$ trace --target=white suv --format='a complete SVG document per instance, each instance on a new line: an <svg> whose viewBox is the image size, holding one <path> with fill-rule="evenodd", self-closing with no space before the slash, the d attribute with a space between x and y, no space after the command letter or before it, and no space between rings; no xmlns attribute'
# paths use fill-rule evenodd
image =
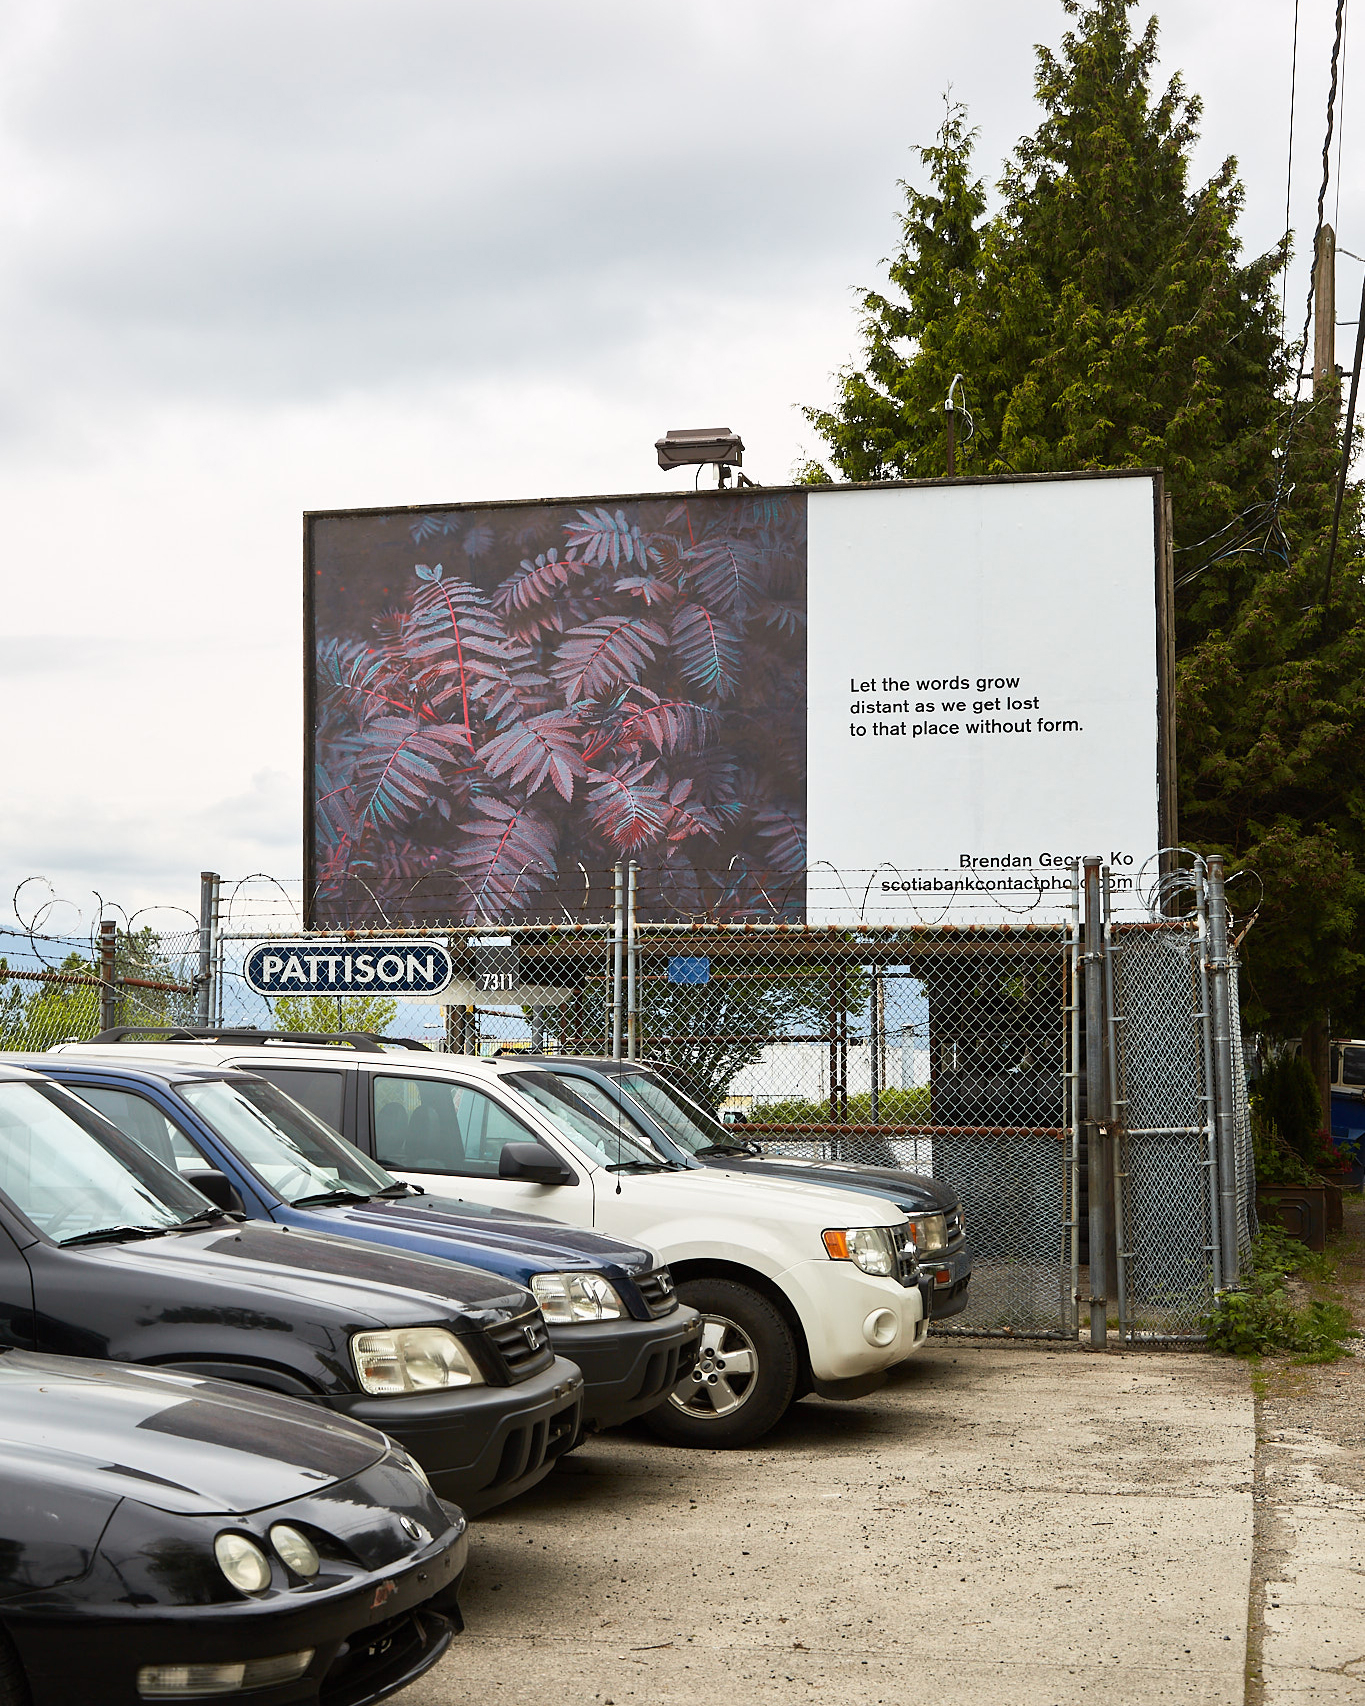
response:
<svg viewBox="0 0 1365 1706"><path fill-rule="evenodd" d="M657 1433L676 1443L713 1447L749 1444L768 1430L796 1398L812 1391L830 1398L857 1398L881 1385L887 1369L917 1351L927 1336L928 1312L904 1214L885 1198L665 1161L611 1124L544 1069L457 1055L278 1042L236 1043L222 1040L98 1043L67 1048L213 1061L258 1073L304 1104L397 1176L430 1194L547 1216L643 1244L658 1252L673 1271L680 1297L706 1317L697 1367L648 1420Z"/></svg>

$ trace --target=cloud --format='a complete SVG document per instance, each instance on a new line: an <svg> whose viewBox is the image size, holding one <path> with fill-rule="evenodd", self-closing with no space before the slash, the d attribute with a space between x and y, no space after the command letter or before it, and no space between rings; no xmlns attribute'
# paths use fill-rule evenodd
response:
<svg viewBox="0 0 1365 1706"><path fill-rule="evenodd" d="M780 482L813 441L796 405L828 401L833 373L858 349L855 287L875 284L898 235L899 178L920 176L913 145L932 138L949 83L982 131L977 161L989 182L1017 137L1035 125L1033 43L1058 41L1068 21L1057 0L969 0L950 8L883 0L739 0L724 9L641 7L636 0L197 0L13 0L0 14L0 288L0 552L6 565L3 650L22 711L7 746L0 868L9 886L30 871L193 907L199 869L299 871L301 676L299 513L306 508L667 489L650 447L664 427L724 420L743 433L755 477ZM1247 182L1246 246L1268 248L1283 225L1291 15L1275 0L1244 0L1230 32L1226 0L1183 0L1165 8L1162 57L1206 98L1199 172L1236 151ZM1322 134L1331 8L1303 9L1293 220L1311 230ZM1365 130L1346 127L1339 233L1362 254L1356 185ZM1304 273L1296 266L1289 296L1296 326ZM1340 301L1352 301L1357 278L1344 261Z"/></svg>

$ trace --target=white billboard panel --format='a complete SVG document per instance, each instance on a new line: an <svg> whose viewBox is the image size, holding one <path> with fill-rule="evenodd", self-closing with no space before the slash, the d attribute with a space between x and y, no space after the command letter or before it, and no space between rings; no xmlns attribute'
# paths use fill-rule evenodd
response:
<svg viewBox="0 0 1365 1706"><path fill-rule="evenodd" d="M902 916L984 922L993 917L1055 919L1069 907L1068 859L1098 852L1122 875L1135 876L1159 845L1155 482L1148 476L811 492L808 509L808 917L811 922L892 921ZM830 874L844 873L852 894Z"/></svg>

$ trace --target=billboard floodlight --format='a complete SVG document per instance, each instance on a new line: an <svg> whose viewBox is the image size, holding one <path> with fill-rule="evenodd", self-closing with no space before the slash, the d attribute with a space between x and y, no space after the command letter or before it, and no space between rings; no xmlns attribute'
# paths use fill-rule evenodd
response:
<svg viewBox="0 0 1365 1706"><path fill-rule="evenodd" d="M666 470L687 466L715 465L718 469L719 485L727 484L731 469L741 466L744 446L739 435L727 427L698 429L670 429L656 443L659 467ZM742 484L752 484L741 474L738 481Z"/></svg>

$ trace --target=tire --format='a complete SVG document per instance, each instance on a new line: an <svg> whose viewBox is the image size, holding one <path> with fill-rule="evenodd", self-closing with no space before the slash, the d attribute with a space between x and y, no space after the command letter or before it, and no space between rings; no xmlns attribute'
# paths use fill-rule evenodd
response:
<svg viewBox="0 0 1365 1706"><path fill-rule="evenodd" d="M0 1628L0 1706L30 1706L31 1698L22 1664L11 1640L4 1630Z"/></svg>
<svg viewBox="0 0 1365 1706"><path fill-rule="evenodd" d="M669 1398L643 1420L660 1439L679 1446L725 1449L746 1446L770 1430L792 1404L799 1362L794 1332L775 1306L758 1291L733 1280L703 1278L682 1282L676 1289L680 1300L703 1315L702 1338L695 1367L674 1389Z"/></svg>

